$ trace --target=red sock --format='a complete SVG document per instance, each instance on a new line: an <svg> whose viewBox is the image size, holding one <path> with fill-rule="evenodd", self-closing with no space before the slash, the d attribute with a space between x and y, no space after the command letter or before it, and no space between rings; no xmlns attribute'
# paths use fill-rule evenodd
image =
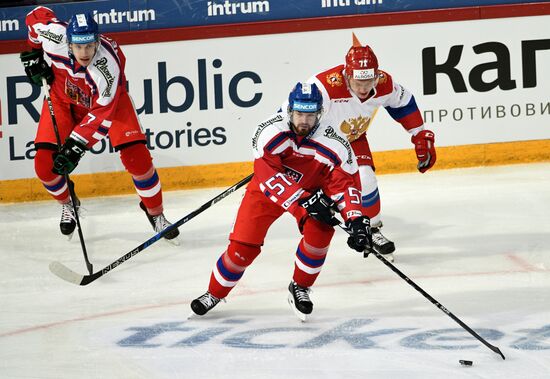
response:
<svg viewBox="0 0 550 379"><path fill-rule="evenodd" d="M162 195L161 183L155 168L152 162L152 158L145 144L138 143L126 147L120 150L120 154L121 160L126 169L132 176L135 188L138 194L150 215L156 216L163 212Z"/></svg>
<svg viewBox="0 0 550 379"><path fill-rule="evenodd" d="M303 237L296 251L295 264L293 279L299 286L308 288L313 285L320 272L325 261L328 250L328 245L323 248L317 248L306 243Z"/></svg>
<svg viewBox="0 0 550 379"><path fill-rule="evenodd" d="M35 170L37 176L51 196L60 203L67 203L70 199L68 186L64 176L59 175L52 172L53 164L53 157L54 151L45 149L37 149L34 160Z"/></svg>
<svg viewBox="0 0 550 379"><path fill-rule="evenodd" d="M261 251L260 246L246 245L235 241L231 241L226 251L221 255L213 269L210 279L208 291L214 296L221 299L226 297L243 275L246 268L251 264Z"/></svg>

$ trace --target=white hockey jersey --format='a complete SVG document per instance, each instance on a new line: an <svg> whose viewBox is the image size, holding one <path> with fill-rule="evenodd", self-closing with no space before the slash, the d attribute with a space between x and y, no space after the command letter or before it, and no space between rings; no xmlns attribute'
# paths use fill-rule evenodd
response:
<svg viewBox="0 0 550 379"><path fill-rule="evenodd" d="M394 82L388 73L381 71L378 83L374 90L374 94L363 102L349 89L343 73L344 65L340 65L310 77L308 82L317 84L323 96L323 104L325 111L324 118L330 118L338 129L345 134L351 143L360 165L370 165L374 167L370 150L366 136L366 132L379 108L384 107L391 117L401 124L403 128L413 134L423 129L423 120L412 93L399 84Z"/></svg>

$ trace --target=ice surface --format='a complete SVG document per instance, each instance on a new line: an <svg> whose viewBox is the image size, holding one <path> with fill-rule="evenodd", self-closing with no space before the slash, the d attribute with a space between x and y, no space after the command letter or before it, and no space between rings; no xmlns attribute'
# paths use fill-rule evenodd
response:
<svg viewBox="0 0 550 379"><path fill-rule="evenodd" d="M396 266L488 341L503 350L505 361L473 338L373 256L364 259L345 245L346 234L337 231L323 270L313 290L314 311L307 323L301 323L288 307L286 289L292 275L294 254L299 238L291 217L284 216L271 229L262 253L227 299L204 317L187 320L190 301L205 291L213 264L226 247L227 237L243 191L231 195L181 227L181 244L178 248L161 240L96 281L83 287L64 282L48 271L49 262L58 260L77 272L86 273L77 235L68 243L58 230L60 208L54 201L0 206L0 378L408 378L550 378L550 163L496 167L451 170L379 177L386 235L396 243ZM90 259L97 271L154 235L134 196L82 199L87 212L82 222ZM165 192L166 216L171 220L180 219L223 190L219 189ZM473 367L460 366L459 359L473 360Z"/></svg>

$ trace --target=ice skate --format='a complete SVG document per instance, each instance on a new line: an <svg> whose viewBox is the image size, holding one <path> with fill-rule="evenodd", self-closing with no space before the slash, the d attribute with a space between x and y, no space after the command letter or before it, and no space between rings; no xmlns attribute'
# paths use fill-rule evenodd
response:
<svg viewBox="0 0 550 379"><path fill-rule="evenodd" d="M77 225L76 221L75 212L72 201L70 199L69 202L65 204L62 204L62 213L60 223L60 230L62 234L66 236L69 241L71 240L75 229ZM75 193L75 196L76 208L80 216L80 207L81 203ZM69 180L68 185L74 194L74 183Z"/></svg>
<svg viewBox="0 0 550 379"><path fill-rule="evenodd" d="M381 232L382 222L371 228L373 245L373 249L382 255L386 259L391 262L394 262L394 258L393 253L395 250L395 244L391 241L386 238Z"/></svg>
<svg viewBox="0 0 550 379"><path fill-rule="evenodd" d="M169 221L167 221L163 213L156 216L149 215L143 202L140 202L140 207L145 213L147 217L155 232L159 233L163 230L172 225ZM167 241L177 246L179 245L179 239L177 238L179 235L179 231L176 227L172 229L163 236Z"/></svg>
<svg viewBox="0 0 550 379"><path fill-rule="evenodd" d="M77 224L76 221L73 204L70 200L67 204L62 204L62 213L60 223L60 230L63 235L67 236L68 240L71 240L75 229ZM78 211L80 206L80 202L77 198L76 207Z"/></svg>
<svg viewBox="0 0 550 379"><path fill-rule="evenodd" d="M296 315L302 322L306 321L308 315L312 313L313 305L309 297L310 289L302 287L298 285L293 281L288 286L289 291L288 300L289 304Z"/></svg>
<svg viewBox="0 0 550 379"><path fill-rule="evenodd" d="M204 315L217 305L222 299L217 298L208 292L207 292L196 299L192 301L190 305L192 312L188 318L190 318L195 315L202 316Z"/></svg>

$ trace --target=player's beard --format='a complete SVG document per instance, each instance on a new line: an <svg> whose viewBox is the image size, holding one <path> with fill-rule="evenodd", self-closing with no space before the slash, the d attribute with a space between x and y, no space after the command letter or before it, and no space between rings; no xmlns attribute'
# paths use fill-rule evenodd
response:
<svg viewBox="0 0 550 379"><path fill-rule="evenodd" d="M294 125L294 131L296 135L300 136L304 136L308 135L312 128L309 124L305 123L301 123L297 125Z"/></svg>

